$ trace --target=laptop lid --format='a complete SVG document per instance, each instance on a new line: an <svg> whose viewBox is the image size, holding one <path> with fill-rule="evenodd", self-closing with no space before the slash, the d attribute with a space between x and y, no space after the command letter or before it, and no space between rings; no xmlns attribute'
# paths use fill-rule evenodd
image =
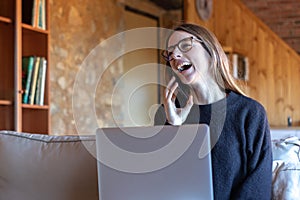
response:
<svg viewBox="0 0 300 200"><path fill-rule="evenodd" d="M155 199L164 200L198 200L203 199L208 200L213 199L212 171L211 164L209 126L202 124L198 125L169 126L106 128L98 129L96 135L99 195L100 200L151 200Z"/></svg>

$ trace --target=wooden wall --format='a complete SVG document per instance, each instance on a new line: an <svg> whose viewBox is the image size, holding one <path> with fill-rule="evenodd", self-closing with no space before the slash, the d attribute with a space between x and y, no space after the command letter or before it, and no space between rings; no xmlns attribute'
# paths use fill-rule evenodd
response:
<svg viewBox="0 0 300 200"><path fill-rule="evenodd" d="M214 32L222 45L232 47L234 51L240 52L248 56L250 68L249 81L247 81L245 90L248 95L263 104L267 111L269 120L271 126L287 126L287 117L291 116L293 120L293 126L300 126L300 56L273 32L260 20L239 0L214 0L213 5L213 13L210 19L204 23L198 16L195 7L195 0L185 0L184 5L184 17L186 22L197 23L205 26Z"/></svg>

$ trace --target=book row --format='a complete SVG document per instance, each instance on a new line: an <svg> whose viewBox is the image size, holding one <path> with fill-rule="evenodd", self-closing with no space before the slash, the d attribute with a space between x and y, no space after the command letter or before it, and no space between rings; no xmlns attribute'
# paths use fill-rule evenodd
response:
<svg viewBox="0 0 300 200"><path fill-rule="evenodd" d="M22 19L23 23L29 24L35 27L42 28L40 29L46 30L46 0L31 0L26 3L22 4L22 12L23 10Z"/></svg>
<svg viewBox="0 0 300 200"><path fill-rule="evenodd" d="M46 82L47 60L43 57L33 56L22 57L22 82L23 94L22 103L27 104L34 105L44 105L45 84Z"/></svg>

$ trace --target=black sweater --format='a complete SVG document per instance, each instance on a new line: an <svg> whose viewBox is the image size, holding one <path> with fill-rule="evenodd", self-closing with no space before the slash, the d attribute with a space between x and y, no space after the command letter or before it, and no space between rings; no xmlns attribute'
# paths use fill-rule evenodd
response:
<svg viewBox="0 0 300 200"><path fill-rule="evenodd" d="M213 175L214 197L217 200L231 200L238 199L245 200L249 199L258 200L271 200L272 172L272 153L269 126L265 110L261 104L250 98L237 94L233 92L229 92L227 98L215 103L207 105L194 105L191 110L185 124L204 123L209 125L212 139L212 157ZM155 125L159 125L168 124L166 120L164 108L160 107L157 112L155 118Z"/></svg>

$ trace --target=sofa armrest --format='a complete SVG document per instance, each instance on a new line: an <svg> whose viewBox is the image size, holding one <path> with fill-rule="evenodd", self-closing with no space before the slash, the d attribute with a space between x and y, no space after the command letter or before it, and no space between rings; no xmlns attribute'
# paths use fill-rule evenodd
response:
<svg viewBox="0 0 300 200"><path fill-rule="evenodd" d="M93 200L98 200L97 169L97 160L89 152L85 147L83 143L88 144L90 148L96 149L95 136L56 136L35 134L21 133L10 131L0 131L0 199L11 200L19 199L28 200L80 200L84 199Z"/></svg>

